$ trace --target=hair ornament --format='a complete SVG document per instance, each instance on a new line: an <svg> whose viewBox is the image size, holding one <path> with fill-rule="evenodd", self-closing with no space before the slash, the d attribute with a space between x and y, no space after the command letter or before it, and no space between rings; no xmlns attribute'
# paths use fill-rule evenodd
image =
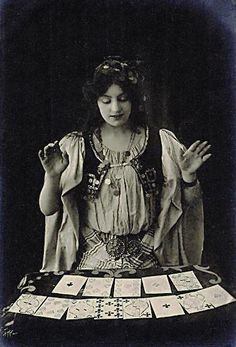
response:
<svg viewBox="0 0 236 347"><path fill-rule="evenodd" d="M140 70L140 67L143 62L139 59L131 61L128 61L123 58L119 56L109 56L104 59L106 60L96 67L94 77L96 78L97 75L104 74L108 74L117 73L119 80L122 81L128 80L130 83L135 85L139 82L143 82L144 81L144 77Z"/></svg>

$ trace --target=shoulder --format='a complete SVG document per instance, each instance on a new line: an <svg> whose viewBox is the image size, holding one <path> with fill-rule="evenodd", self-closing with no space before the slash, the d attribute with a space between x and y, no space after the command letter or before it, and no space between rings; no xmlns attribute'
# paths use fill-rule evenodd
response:
<svg viewBox="0 0 236 347"><path fill-rule="evenodd" d="M171 131L167 129L163 128L159 130L159 135L160 133L161 138L166 139L168 139L170 141L176 141L180 143L180 142L176 136L172 131Z"/></svg>
<svg viewBox="0 0 236 347"><path fill-rule="evenodd" d="M181 143L175 134L171 131L163 128L159 130L159 133L163 149L167 149L169 152L176 151L184 151L186 150L185 146Z"/></svg>
<svg viewBox="0 0 236 347"><path fill-rule="evenodd" d="M64 136L59 142L61 149L65 149L65 150L72 147L78 147L76 146L84 147L84 134L80 131L72 131Z"/></svg>
<svg viewBox="0 0 236 347"><path fill-rule="evenodd" d="M159 130L160 137L163 145L167 145L180 147L184 149L185 148L183 144L181 143L175 134L171 131L163 128Z"/></svg>

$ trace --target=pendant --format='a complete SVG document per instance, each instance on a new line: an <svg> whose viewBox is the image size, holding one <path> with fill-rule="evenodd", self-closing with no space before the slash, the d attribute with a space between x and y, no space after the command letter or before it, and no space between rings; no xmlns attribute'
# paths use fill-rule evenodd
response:
<svg viewBox="0 0 236 347"><path fill-rule="evenodd" d="M115 196L119 196L120 194L120 193L118 189L114 189L113 193Z"/></svg>
<svg viewBox="0 0 236 347"><path fill-rule="evenodd" d="M108 185L112 184L111 183L111 180L108 178L105 179L105 184Z"/></svg>
<svg viewBox="0 0 236 347"><path fill-rule="evenodd" d="M125 243L121 240L119 238L113 237L112 239L107 242L106 246L106 250L108 254L116 259L118 259L124 254L125 250Z"/></svg>

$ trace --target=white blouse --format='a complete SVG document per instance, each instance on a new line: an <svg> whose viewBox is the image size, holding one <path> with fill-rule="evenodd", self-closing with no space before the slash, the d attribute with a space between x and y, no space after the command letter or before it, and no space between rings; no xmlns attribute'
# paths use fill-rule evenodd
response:
<svg viewBox="0 0 236 347"><path fill-rule="evenodd" d="M114 235L138 234L141 230L145 231L152 223L157 212L155 209L157 196L154 194L146 195L142 185L136 172L129 162L134 158L138 158L146 149L149 134L148 129L142 131L136 135L138 138L134 145L129 149L130 155L126 161L128 165L110 167L101 186L98 196L94 201L86 200L86 205L83 211L85 211L84 220L85 225L89 228L106 233L110 233ZM103 145L103 155L110 164L118 164L123 162L123 152L118 152L111 150ZM94 134L93 139L95 155L98 156L101 144Z"/></svg>

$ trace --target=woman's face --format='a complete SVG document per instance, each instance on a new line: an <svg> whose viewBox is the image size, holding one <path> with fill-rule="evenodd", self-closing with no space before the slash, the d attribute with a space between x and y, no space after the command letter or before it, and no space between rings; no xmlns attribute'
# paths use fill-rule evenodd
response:
<svg viewBox="0 0 236 347"><path fill-rule="evenodd" d="M126 93L125 94L118 84L112 84L103 95L98 98L97 103L100 113L105 122L110 125L115 127L119 127L124 125L128 122L131 112L131 103Z"/></svg>

